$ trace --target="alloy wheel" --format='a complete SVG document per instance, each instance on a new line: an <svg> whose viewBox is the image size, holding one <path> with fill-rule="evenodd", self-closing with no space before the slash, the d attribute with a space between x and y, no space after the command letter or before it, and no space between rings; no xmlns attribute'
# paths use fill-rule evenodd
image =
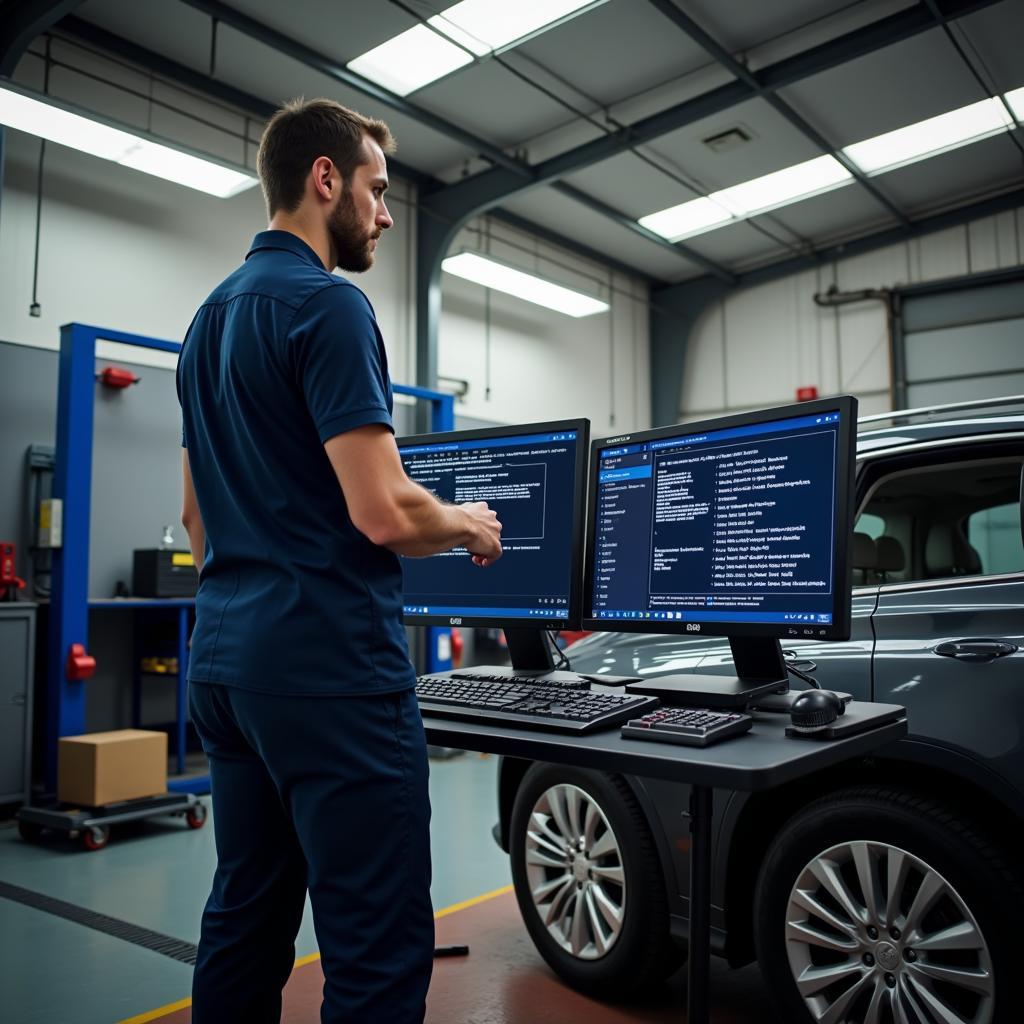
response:
<svg viewBox="0 0 1024 1024"><path fill-rule="evenodd" d="M586 791L569 783L549 787L540 795L531 812L525 842L526 873L533 905L552 938L565 951L583 960L596 960L606 955L616 943L622 931L627 896L620 844L600 807Z"/></svg>
<svg viewBox="0 0 1024 1024"><path fill-rule="evenodd" d="M993 1018L994 982L990 950L977 921L953 885L930 865L909 852L880 842L852 841L833 846L807 863L789 894L786 913L787 954L794 981L812 1019L819 1024L991 1024Z"/></svg>

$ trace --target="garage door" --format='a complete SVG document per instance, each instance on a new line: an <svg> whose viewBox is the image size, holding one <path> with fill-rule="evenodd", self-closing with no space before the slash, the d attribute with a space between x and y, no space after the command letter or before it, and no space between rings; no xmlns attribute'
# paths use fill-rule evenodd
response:
<svg viewBox="0 0 1024 1024"><path fill-rule="evenodd" d="M904 294L901 301L905 394L896 398L901 406L911 408L974 399L1024 393L1024 278L1000 283L919 295Z"/></svg>

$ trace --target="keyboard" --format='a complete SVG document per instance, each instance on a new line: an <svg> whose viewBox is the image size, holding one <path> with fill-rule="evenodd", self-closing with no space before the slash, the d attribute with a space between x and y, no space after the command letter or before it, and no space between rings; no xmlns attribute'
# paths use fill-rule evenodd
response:
<svg viewBox="0 0 1024 1024"><path fill-rule="evenodd" d="M749 714L694 708L669 707L660 708L628 722L620 728L623 737L701 747L705 747L727 738L747 732L752 727L753 719Z"/></svg>
<svg viewBox="0 0 1024 1024"><path fill-rule="evenodd" d="M582 734L612 727L651 710L659 704L654 697L568 688L531 679L527 683L502 676L499 682L461 677L427 675L417 679L416 692L421 711L433 715L483 723L517 725L539 729Z"/></svg>

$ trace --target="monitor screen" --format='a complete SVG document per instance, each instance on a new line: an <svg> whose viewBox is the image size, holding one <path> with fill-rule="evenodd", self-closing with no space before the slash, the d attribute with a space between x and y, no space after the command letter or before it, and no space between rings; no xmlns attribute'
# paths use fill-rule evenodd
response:
<svg viewBox="0 0 1024 1024"><path fill-rule="evenodd" d="M851 575L848 549L851 535L856 399L843 397L595 441L592 449L584 618L584 628L644 632L839 639L849 638Z"/></svg>
<svg viewBox="0 0 1024 1024"><path fill-rule="evenodd" d="M502 524L502 557L489 567L477 567L464 548L420 559L404 557L404 617L407 624L515 626L561 629L578 626L581 611L582 543L589 422L583 419L399 438L398 445L407 475L449 503L486 501Z"/></svg>

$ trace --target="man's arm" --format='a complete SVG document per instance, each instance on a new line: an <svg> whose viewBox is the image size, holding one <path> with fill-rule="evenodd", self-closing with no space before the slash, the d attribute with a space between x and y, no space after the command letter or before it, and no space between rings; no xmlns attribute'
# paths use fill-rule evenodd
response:
<svg viewBox="0 0 1024 1024"><path fill-rule="evenodd" d="M201 570L203 562L205 547L205 530L194 489L187 448L182 448L183 482L183 501L182 522L187 532L194 562L197 572Z"/></svg>
<svg viewBox="0 0 1024 1024"><path fill-rule="evenodd" d="M458 546L465 546L479 566L487 565L501 556L500 525L494 512L481 502L453 505L445 504L406 476L392 432L384 425L372 424L337 435L325 442L325 449L341 486L352 522L369 540L398 554L417 557L443 552Z"/></svg>

